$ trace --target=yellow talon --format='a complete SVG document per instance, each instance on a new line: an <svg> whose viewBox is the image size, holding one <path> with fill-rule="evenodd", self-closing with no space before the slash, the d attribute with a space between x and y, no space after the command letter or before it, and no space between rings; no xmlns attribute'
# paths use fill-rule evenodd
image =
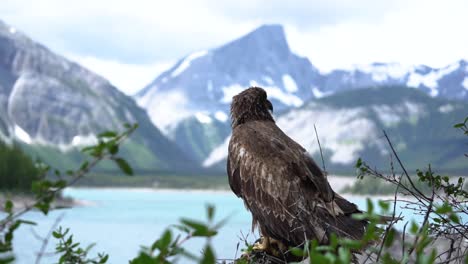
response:
<svg viewBox="0 0 468 264"><path fill-rule="evenodd" d="M260 238L260 242L257 242L254 244L252 249L255 251L266 251L270 249L270 238L264 236Z"/></svg>
<svg viewBox="0 0 468 264"><path fill-rule="evenodd" d="M263 236L260 238L260 242L255 243L253 246L253 251L258 251L265 252L273 256L278 257L282 257L283 253L287 251L287 247L280 241L269 237Z"/></svg>

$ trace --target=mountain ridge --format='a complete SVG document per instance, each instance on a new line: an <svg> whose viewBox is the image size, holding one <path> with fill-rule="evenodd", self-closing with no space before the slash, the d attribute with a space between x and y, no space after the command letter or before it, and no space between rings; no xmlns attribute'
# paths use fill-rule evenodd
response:
<svg viewBox="0 0 468 264"><path fill-rule="evenodd" d="M118 90L109 81L85 68L54 53L44 46L35 42L19 31L0 20L0 139L9 142L19 140L30 153L47 154L39 158L55 166L60 165L60 160L74 160L79 163L79 156L75 153L77 148L96 142L96 135L106 130L122 131L124 123L139 123L140 127L123 147L121 152L137 167L148 169L193 168L198 167L176 145L166 138L150 121L145 111L138 107L135 101ZM145 165L138 158L142 157L141 153L145 153Z"/></svg>

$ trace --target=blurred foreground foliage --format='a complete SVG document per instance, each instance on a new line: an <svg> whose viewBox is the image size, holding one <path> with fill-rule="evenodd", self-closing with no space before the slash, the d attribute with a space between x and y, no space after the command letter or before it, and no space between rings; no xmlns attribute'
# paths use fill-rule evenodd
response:
<svg viewBox="0 0 468 264"><path fill-rule="evenodd" d="M468 215L468 193L463 189L464 179L452 180L448 177L433 173L430 166L425 170L418 171L416 177L410 177L395 151L389 138L384 132L397 163L404 173L398 174L393 171L388 175L383 174L360 159L355 163L359 178L373 183L386 182L385 188L393 191L394 199L390 201L379 201L375 203L368 199L366 213L352 215L357 219L365 219L370 221L364 236L359 240L343 239L332 234L329 245L319 245L315 240L309 241L301 248L289 248L288 253L308 263L341 264L354 262L365 263L422 263L468 263L468 225L466 216ZM36 203L15 212L12 201L5 201L4 210L7 215L0 222L0 264L13 262L14 258L12 241L15 230L23 224L34 225L35 223L20 219L23 214L35 208L46 214L50 211L50 204L61 190L73 184L80 179L102 160L113 160L124 173L131 175L133 171L130 165L124 160L118 157L119 146L138 126L126 125L126 130L120 134L110 131L100 134L98 144L84 149L83 152L88 153L91 159L83 163L78 170L62 173L44 165L39 166L42 178L33 184L33 191L36 196ZM235 260L218 260L210 242L228 219L216 223L214 219L215 207L207 206L207 221L203 222L189 219L181 219L180 223L169 227L149 246L143 247L137 256L128 263L133 264L176 263L183 259L202 264L224 263L228 261L239 263L285 263L289 260L271 256L264 256L259 260L251 245L246 240L242 256ZM109 255L101 253L94 257L89 257L90 246L83 248L80 243L75 241L69 229L59 228L50 233L57 240L56 249L60 264L84 263L100 264L109 262ZM403 219L396 211L397 202L405 201L405 209L423 216L421 223L414 221L406 222L401 233L394 226ZM203 238L205 242L203 251L199 254L193 254L184 248L184 242L195 238ZM463 123L455 124L455 128L462 129L464 134L468 136L467 119ZM436 246L442 241L449 241L448 246L442 249ZM44 177L51 174L56 175L54 180ZM388 217L383 225L381 213ZM38 254L36 263L40 263L42 254ZM43 243L47 244L48 238Z"/></svg>

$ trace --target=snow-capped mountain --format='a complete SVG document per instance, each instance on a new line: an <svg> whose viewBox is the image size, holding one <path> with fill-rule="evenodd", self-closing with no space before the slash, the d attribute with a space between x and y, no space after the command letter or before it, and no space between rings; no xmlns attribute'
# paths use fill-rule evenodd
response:
<svg viewBox="0 0 468 264"><path fill-rule="evenodd" d="M166 132L178 121L188 116L195 115L203 122L203 118L215 118L223 122L227 120L229 105L233 96L249 86L256 85L264 87L279 110L299 106L312 97L312 85L319 76L317 69L312 66L308 59L297 56L290 51L282 27L277 25L267 25L259 28L243 37L218 48L193 53L182 59L136 95L138 103L146 109L155 124Z"/></svg>
<svg viewBox="0 0 468 264"><path fill-rule="evenodd" d="M140 127L121 151L137 169L164 169L188 166L193 163L176 145L162 135L158 129L153 126L146 113L129 97L120 92L106 80L81 66L53 53L45 47L35 42L14 28L0 21L0 139L8 142L19 141L29 150L39 155L42 160L56 166L64 165L62 161L68 157L80 158L75 148L96 142L95 135L106 130L122 131L124 123L139 123Z"/></svg>
<svg viewBox="0 0 468 264"><path fill-rule="evenodd" d="M147 110L154 124L158 126L165 134L180 144L186 150L193 153L195 158L203 160L212 149L206 149L202 152L190 150L204 148L199 142L209 141L218 144L229 134L229 107L232 97L247 87L256 85L261 86L267 91L277 110L282 110L302 105L305 101L313 97L312 85L320 75L317 69L305 58L299 57L291 52L286 40L283 28L277 25L269 25L261 27L241 38L220 47L190 54L178 62L170 69L159 76L150 84L136 95L139 105ZM190 131L178 134L174 131L180 130L183 123L193 118L197 119L201 126L221 122L224 127L219 129L221 134L213 141L212 135L199 133L197 138L187 138ZM190 146L180 143L190 141L194 143Z"/></svg>
<svg viewBox="0 0 468 264"><path fill-rule="evenodd" d="M462 60L444 68L436 69L425 66L403 67L396 63L377 63L346 70L336 70L322 75L308 59L292 53L288 46L282 25L265 25L240 38L220 47L192 53L183 58L134 96L139 105L146 109L153 123L161 129L163 133L174 141L194 158L202 162L208 158L213 146L222 144L230 129L228 117L229 107L232 97L247 87L256 85L265 88L274 105L276 113L299 107L308 101L348 90L375 87L396 85L417 88L434 97L440 97L468 101L468 69L467 62ZM216 126L216 135L211 131ZM210 142L209 147L203 142ZM193 134L194 129L198 132Z"/></svg>
<svg viewBox="0 0 468 264"><path fill-rule="evenodd" d="M404 87L381 87L347 91L309 102L300 108L292 109L276 117L276 123L285 133L305 147L316 160L320 162L320 154L314 127L316 125L327 168L334 173L341 170L349 172L359 157L382 170L389 169L389 148L381 130L386 130L400 156L407 166L412 169L425 167L430 163L439 171L453 171L459 173L468 173L468 165L463 154L466 150L463 133L453 128L453 124L457 123L464 119L468 110L468 105L463 102L433 98L417 90ZM220 169L224 169L226 161L229 137L224 142L212 151L202 165L209 167L216 166Z"/></svg>
<svg viewBox="0 0 468 264"><path fill-rule="evenodd" d="M444 67L436 69L423 65L408 67L404 67L397 63L374 63L370 65L358 66L350 70L335 70L323 76L317 85L321 91L328 94L344 90L380 86L399 85L421 89L433 97L441 97L459 100L468 100L468 64L464 59Z"/></svg>

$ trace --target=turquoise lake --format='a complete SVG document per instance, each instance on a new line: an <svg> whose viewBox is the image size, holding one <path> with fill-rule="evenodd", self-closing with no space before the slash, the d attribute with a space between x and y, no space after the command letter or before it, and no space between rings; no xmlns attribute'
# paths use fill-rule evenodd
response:
<svg viewBox="0 0 468 264"><path fill-rule="evenodd" d="M150 246L169 225L178 223L179 219L183 217L193 219L206 220L206 204L213 204L216 208L215 220L220 220L229 216L229 221L220 229L219 233L212 241L218 259L233 259L236 255L236 248L242 234L250 234L248 240L252 241L259 236L250 233L251 225L251 216L244 207L242 201L230 192L204 191L194 191L127 189L104 189L72 188L65 191L65 195L85 202L86 206L75 207L70 209L56 210L45 216L38 212L31 212L26 215L26 219L38 222L37 227L23 226L15 235L14 244L17 263L35 263L36 255L41 246L41 242L33 236L33 231L41 236L45 236L58 217L63 214L63 218L59 225L65 228L70 228L75 240L85 246L92 243L96 243L92 256L99 252L107 252L110 256L108 263L117 264L126 263L137 255L141 245ZM199 253L206 241L197 237L184 244L191 253ZM351 197L350 199L362 209L366 208L364 198ZM57 257L49 256L42 259L41 263L54 263ZM52 237L46 252L54 252L55 241ZM188 263L187 259L181 259L178 263Z"/></svg>

